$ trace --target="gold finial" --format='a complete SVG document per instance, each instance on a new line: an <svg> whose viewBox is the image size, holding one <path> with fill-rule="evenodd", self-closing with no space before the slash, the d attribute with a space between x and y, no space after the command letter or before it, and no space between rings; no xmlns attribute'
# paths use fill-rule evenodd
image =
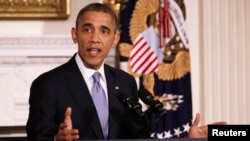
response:
<svg viewBox="0 0 250 141"><path fill-rule="evenodd" d="M123 0L103 0L103 2L106 6L107 5L112 8L118 17L120 16L120 10Z"/></svg>

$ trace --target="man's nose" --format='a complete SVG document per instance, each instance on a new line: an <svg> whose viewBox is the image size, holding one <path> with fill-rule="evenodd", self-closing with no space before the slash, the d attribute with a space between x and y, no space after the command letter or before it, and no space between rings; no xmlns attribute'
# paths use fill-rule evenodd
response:
<svg viewBox="0 0 250 141"><path fill-rule="evenodd" d="M99 31L94 31L93 33L92 31L91 37L91 41L94 42L99 42L100 40L99 36L100 37L99 35L101 35L97 32Z"/></svg>

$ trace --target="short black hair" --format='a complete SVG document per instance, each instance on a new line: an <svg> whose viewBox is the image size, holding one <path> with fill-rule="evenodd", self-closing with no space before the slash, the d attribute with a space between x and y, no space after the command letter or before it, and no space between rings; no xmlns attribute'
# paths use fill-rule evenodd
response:
<svg viewBox="0 0 250 141"><path fill-rule="evenodd" d="M103 12L111 15L112 18L114 22L115 28L115 33L118 29L118 18L116 14L111 8L104 4L100 3L92 3L82 8L79 12L77 16L76 23L75 25L77 29L78 27L78 25L81 19L85 12L90 11Z"/></svg>

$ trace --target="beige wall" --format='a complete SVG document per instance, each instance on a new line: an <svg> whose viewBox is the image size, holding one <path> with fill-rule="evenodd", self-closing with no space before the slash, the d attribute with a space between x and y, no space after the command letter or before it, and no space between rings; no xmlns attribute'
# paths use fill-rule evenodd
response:
<svg viewBox="0 0 250 141"><path fill-rule="evenodd" d="M71 0L71 10L69 18L65 20L0 20L0 36L3 35L54 35L52 34L61 35L70 34L71 27L75 25L75 21L78 11L87 4L91 2L102 2L102 0Z"/></svg>

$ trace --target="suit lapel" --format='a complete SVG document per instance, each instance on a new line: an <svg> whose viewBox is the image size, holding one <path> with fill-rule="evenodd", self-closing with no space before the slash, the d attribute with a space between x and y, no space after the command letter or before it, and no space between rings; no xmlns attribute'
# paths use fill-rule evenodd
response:
<svg viewBox="0 0 250 141"><path fill-rule="evenodd" d="M101 127L96 110L95 109L94 104L91 97L90 93L87 87L86 83L83 78L76 64L75 59L71 59L71 60L69 63L69 65L71 69L71 71L69 72L67 77L69 78L68 85L69 91L70 91L72 96L76 102L79 106L86 118L90 124L92 128L92 130L98 139L100 139L104 138L103 135ZM76 68L74 69L71 68Z"/></svg>
<svg viewBox="0 0 250 141"><path fill-rule="evenodd" d="M117 125L116 121L112 115L113 113L114 115L116 111L113 111L113 109L117 109L117 102L116 104L117 99L117 95L119 86L116 86L117 82L116 84L115 72L114 74L111 69L108 69L107 65L105 68L105 73L108 86L108 91L109 107L109 138L111 138L111 139L117 136L116 134L117 132Z"/></svg>

